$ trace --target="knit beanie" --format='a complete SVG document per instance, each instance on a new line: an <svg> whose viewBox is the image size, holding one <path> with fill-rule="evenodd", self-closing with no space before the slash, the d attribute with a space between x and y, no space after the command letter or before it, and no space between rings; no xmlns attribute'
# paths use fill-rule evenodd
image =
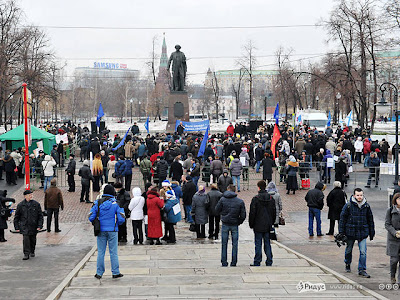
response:
<svg viewBox="0 0 400 300"><path fill-rule="evenodd" d="M112 195L115 196L115 190L113 186L109 184L105 186L104 190L104 194Z"/></svg>

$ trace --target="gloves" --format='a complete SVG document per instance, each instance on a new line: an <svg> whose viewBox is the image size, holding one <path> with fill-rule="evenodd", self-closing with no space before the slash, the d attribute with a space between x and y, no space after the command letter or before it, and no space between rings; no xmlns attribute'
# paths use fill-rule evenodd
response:
<svg viewBox="0 0 400 300"><path fill-rule="evenodd" d="M400 238L400 230L398 231L396 231L396 236L395 234L396 238Z"/></svg>

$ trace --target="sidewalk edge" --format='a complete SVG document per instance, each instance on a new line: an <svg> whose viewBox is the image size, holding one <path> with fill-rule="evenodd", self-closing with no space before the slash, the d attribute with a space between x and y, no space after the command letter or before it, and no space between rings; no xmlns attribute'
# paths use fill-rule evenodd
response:
<svg viewBox="0 0 400 300"><path fill-rule="evenodd" d="M358 286L362 288L357 288L361 293L364 292L378 299L383 300L389 300L389 299L375 292L356 282L337 272L310 258L306 256L277 241L273 241L275 244L284 249L291 252L297 256L302 258L306 260L311 264L317 266L326 272L333 274L334 276L338 278L342 281L352 285L356 287Z"/></svg>
<svg viewBox="0 0 400 300"><path fill-rule="evenodd" d="M50 300L59 299L61 295L65 288L69 286L72 280L85 265L87 262L97 249L97 246L93 246L81 261L79 261L77 265L70 272L64 279L52 292L46 299L46 300Z"/></svg>

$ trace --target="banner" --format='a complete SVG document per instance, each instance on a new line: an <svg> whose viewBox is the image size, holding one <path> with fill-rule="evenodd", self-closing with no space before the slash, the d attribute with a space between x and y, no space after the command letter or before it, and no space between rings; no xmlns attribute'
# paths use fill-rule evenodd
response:
<svg viewBox="0 0 400 300"><path fill-rule="evenodd" d="M68 144L68 137L67 133L66 133L62 135L58 134L55 137L56 140L56 144L59 144L61 140L62 141L63 141L64 144Z"/></svg>
<svg viewBox="0 0 400 300"><path fill-rule="evenodd" d="M112 148L112 151L114 151L121 147L123 145L124 145L125 140L127 136L131 129L131 127L129 127L124 136L120 142L116 147Z"/></svg>
<svg viewBox="0 0 400 300"><path fill-rule="evenodd" d="M211 121L207 120L196 122L187 122L179 120L176 120L175 131L176 131L181 121L184 127L185 127L184 131L206 131L210 124L210 122Z"/></svg>

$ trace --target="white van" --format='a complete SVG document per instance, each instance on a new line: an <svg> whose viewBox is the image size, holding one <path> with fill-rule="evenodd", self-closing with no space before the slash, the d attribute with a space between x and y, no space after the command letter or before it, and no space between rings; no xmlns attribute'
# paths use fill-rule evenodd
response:
<svg viewBox="0 0 400 300"><path fill-rule="evenodd" d="M300 110L299 112L301 115L302 120L303 124L307 124L310 128L316 127L318 131L325 131L328 119L326 114L325 112L313 109L307 109L305 110Z"/></svg>

